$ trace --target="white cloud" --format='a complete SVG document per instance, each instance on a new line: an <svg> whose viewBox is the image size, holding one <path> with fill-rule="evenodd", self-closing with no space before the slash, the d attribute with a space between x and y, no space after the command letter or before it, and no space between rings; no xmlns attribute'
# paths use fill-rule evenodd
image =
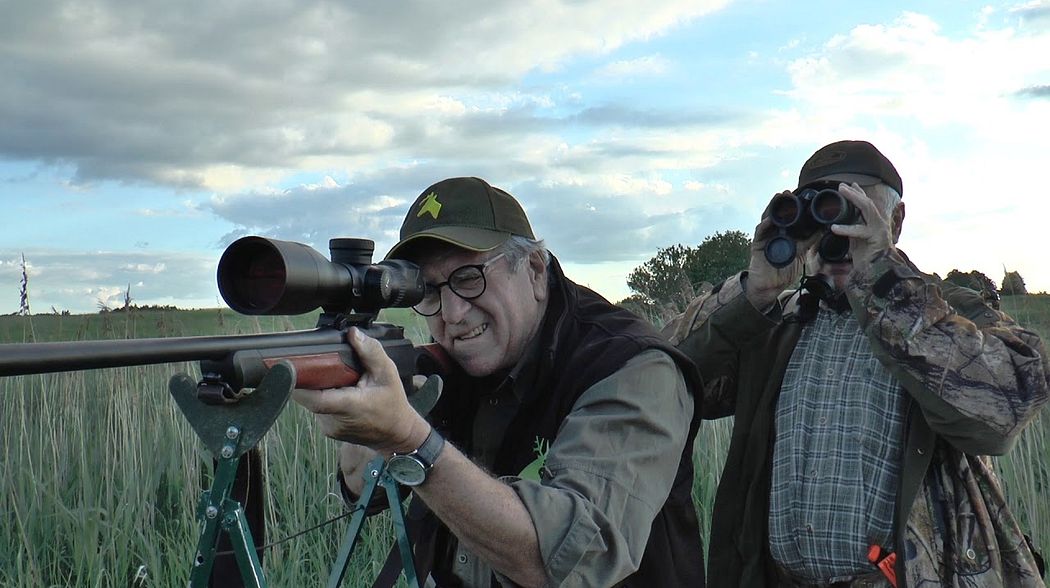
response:
<svg viewBox="0 0 1050 588"><path fill-rule="evenodd" d="M606 64L595 71L595 76L601 78L614 78L618 79L657 76L665 74L670 68L671 62L661 55L656 54L629 60L621 60Z"/></svg>
<svg viewBox="0 0 1050 588"><path fill-rule="evenodd" d="M120 267L121 270L136 273L141 273L158 274L164 272L166 269L166 264L162 263L149 264L145 263L139 263L137 264L126 264Z"/></svg>
<svg viewBox="0 0 1050 588"><path fill-rule="evenodd" d="M26 248L25 257L36 269L30 273L29 294L31 307L35 309L55 308L83 312L95 311L100 300L111 307L121 306L129 284L133 285L131 295L135 304L160 304L160 300L179 299L182 307L214 306L216 298L215 269L219 252L207 255L154 252L118 252L98 251L86 253ZM20 268L5 264L0 266L0 279L5 283L20 277ZM0 250L0 259L20 259L19 253Z"/></svg>
<svg viewBox="0 0 1050 588"><path fill-rule="evenodd" d="M441 143L471 102L480 103L530 71L555 69L574 56L605 54L628 43L660 35L689 20L723 7L728 0L599 1L459 1L454 7L420 0L393 5L382 3L330 3L308 6L270 0L216 4L201 0L178 4L100 0L86 5L68 0L56 3L16 3L0 25L0 75L5 81L5 99L0 100L0 157L68 161L75 166L79 183L99 179L134 179L227 192L262 189L293 171L386 167L420 144ZM47 120L50 133L39 134L39 120ZM661 60L653 57L648 66L661 67Z"/></svg>
<svg viewBox="0 0 1050 588"><path fill-rule="evenodd" d="M767 121L768 130L784 136L815 138L815 144L841 138L867 138L894 160L904 180L908 218L902 242L922 268L943 273L952 268L977 269L1000 281L1004 264L1045 287L1050 287L1050 274L1031 252L1045 249L1034 219L1043 217L1050 209L1040 191L1011 188L1017 180L1045 167L1045 137L1050 135L1050 100L1040 99L1036 89L1027 98L1021 90L1047 83L1050 62L1032 56L1050 54L1050 29L1022 34L1012 27L984 28L963 37L948 37L930 17L908 12L888 25L864 25L829 40L818 52L793 61L789 67L793 85L789 92L797 107Z"/></svg>
<svg viewBox="0 0 1050 588"><path fill-rule="evenodd" d="M90 5L21 3L1 25L0 69L6 91L0 101L0 158L66 162L77 170L72 190L101 178L151 182L201 190L177 206L147 206L140 213L157 217L214 216L229 234L202 236L213 248L248 232L306 242L324 252L330 236L361 236L375 239L380 254L396 240L404 205L434 180L455 175L480 175L520 197L537 229L571 267L591 267L585 277L623 288L613 274L676 242L693 244L717 230L749 229L770 194L793 185L804 157L825 142L847 137L870 139L894 160L904 177L908 217L903 244L922 268L941 272L971 261L993 278L1014 262L1030 284L1050 289L1034 219L1046 217L1047 205L1017 184L1045 166L1045 137L1050 135L1050 60L1050 29L1039 27L1046 1L975 14L972 31L948 30L930 16L907 11L889 22L860 24L836 36L786 36L742 49L740 57L755 67L785 64L786 84L753 109L728 103L713 111L685 112L642 102L598 104L585 83L532 83L537 72L600 61L614 48L669 32L726 2L462 2L453 7L411 1L394 13L387 3L366 3L312 8L267 1L252 3L252 23L244 22L238 6L200 2L187 8L100 0ZM148 255L111 267L109 255L34 257L37 295L61 291L57 275L117 289L142 281L135 298L215 301L213 292L198 297L178 284L129 272L164 266L164 280L176 275L211 286L218 251L189 260L167 251L159 234ZM597 71L622 79L669 72L679 56L649 51L648 56L614 61ZM1011 240L975 238L1009 226ZM15 276L18 267L0 263L0 272ZM55 299L58 308L73 306L68 297ZM42 119L54 132L38 133Z"/></svg>

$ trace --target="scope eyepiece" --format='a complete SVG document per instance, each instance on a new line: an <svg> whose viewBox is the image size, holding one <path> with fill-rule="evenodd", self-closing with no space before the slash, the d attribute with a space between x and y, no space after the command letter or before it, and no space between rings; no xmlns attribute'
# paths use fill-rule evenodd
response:
<svg viewBox="0 0 1050 588"><path fill-rule="evenodd" d="M261 315L302 314L320 307L327 312L374 312L387 307L410 307L422 299L424 287L421 271L414 264L401 260L388 260L375 264L370 263L375 243L366 239L331 239L332 262L306 244L254 236L249 236L237 240L228 247L220 259L217 272L218 287L223 298L232 309L242 314Z"/></svg>

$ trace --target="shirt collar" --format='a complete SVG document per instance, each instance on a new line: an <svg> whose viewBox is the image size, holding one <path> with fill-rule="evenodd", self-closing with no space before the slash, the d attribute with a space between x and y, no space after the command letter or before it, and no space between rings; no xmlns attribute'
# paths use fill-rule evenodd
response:
<svg viewBox="0 0 1050 588"><path fill-rule="evenodd" d="M496 389L496 393L501 395L507 392L511 392L519 402L523 401L529 390L534 386L541 353L541 330L537 330L537 332L526 346L525 351L517 363L502 381Z"/></svg>

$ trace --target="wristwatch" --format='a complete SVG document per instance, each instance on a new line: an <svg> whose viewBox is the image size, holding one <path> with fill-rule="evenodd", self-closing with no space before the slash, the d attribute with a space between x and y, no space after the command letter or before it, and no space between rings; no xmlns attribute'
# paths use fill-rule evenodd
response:
<svg viewBox="0 0 1050 588"><path fill-rule="evenodd" d="M394 480L407 486L418 486L424 482L430 469L434 466L445 445L445 440L433 427L429 434L422 444L415 450L406 454L393 454L387 461L387 471Z"/></svg>

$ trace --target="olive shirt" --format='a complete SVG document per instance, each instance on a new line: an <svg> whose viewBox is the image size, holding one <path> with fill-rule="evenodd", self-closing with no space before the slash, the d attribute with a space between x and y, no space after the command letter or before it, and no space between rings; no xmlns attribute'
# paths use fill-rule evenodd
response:
<svg viewBox="0 0 1050 588"><path fill-rule="evenodd" d="M550 586L611 586L638 568L645 550L653 519L667 498L687 439L694 404L680 369L665 352L650 349L635 356L620 369L582 392L549 446L537 439L536 453L545 455L542 467L502 478L520 496L536 528L541 555ZM526 356L494 391L483 395L474 421L472 459L481 467L491 470L507 427L516 415L523 392L529 390L539 353L539 341L533 341ZM460 544L448 568L467 586L489 586L493 569ZM638 394L639 390L669 390L674 394ZM497 580L506 587L515 585L508 579L496 573ZM539 479L526 479L537 472Z"/></svg>

